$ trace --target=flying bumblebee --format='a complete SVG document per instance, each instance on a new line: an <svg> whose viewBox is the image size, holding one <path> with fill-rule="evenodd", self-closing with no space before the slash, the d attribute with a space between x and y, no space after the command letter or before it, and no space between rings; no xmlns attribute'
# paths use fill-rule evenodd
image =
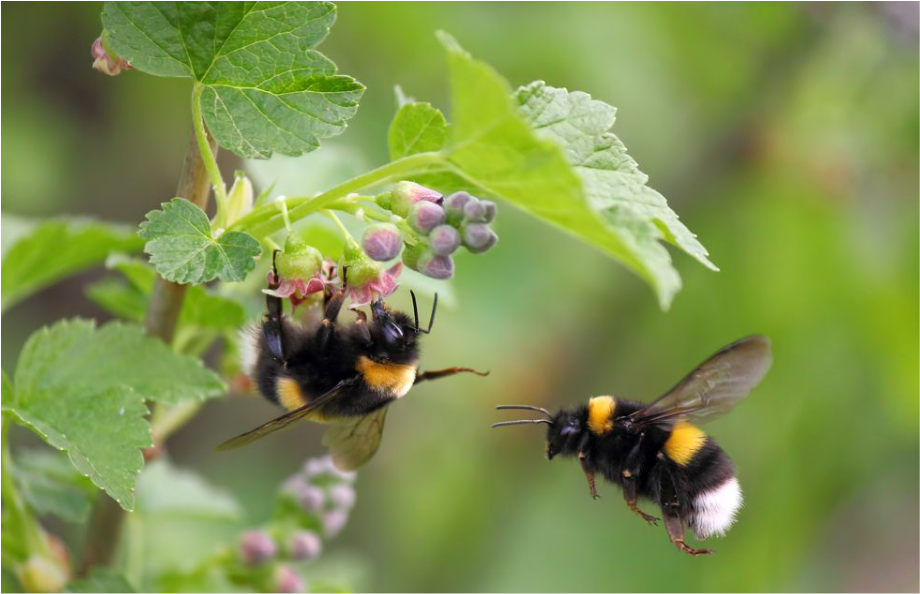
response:
<svg viewBox="0 0 920 594"><path fill-rule="evenodd" d="M344 289L326 290L323 320L307 327L296 324L283 315L281 298L271 295L266 296L267 313L260 326L244 333L248 344L244 344L244 366L263 396L289 412L218 446L219 451L246 445L301 419L332 424L323 437L323 444L329 448L336 466L342 470L354 470L369 459L379 446L388 405L405 395L415 384L466 372L481 375L488 375L469 368L454 367L424 372L418 372L419 335L431 333L437 306L436 294L427 330L419 326L417 301L412 292L414 320L404 313L392 310L381 299L371 302L372 321L368 322L365 314L358 310L356 323L342 327L336 323L345 298ZM277 285L270 282L269 289L276 289Z"/></svg>
<svg viewBox="0 0 920 594"><path fill-rule="evenodd" d="M750 336L727 346L700 365L668 392L648 405L611 396L595 396L585 405L559 411L554 414L540 407L520 405L504 405L496 408L532 410L543 414L546 418L499 422L492 427L529 424L548 424L546 455L549 460L557 455L579 458L593 498L598 497L595 481L596 474L621 487L628 508L655 526L659 519L642 511L637 502L639 497L648 498L660 507L669 539L682 551L691 555L712 554L712 549L694 549L684 543L684 526L688 525L699 539L724 535L731 526L742 503L742 495L733 463L717 443L694 424L708 421L726 413L761 381L772 362L770 341L764 336Z"/></svg>

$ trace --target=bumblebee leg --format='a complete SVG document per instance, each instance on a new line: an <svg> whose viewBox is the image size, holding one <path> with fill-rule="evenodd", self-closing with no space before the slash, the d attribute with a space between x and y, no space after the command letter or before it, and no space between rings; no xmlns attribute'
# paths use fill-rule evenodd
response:
<svg viewBox="0 0 920 594"><path fill-rule="evenodd" d="M693 556L704 555L711 555L714 551L710 549L695 549L685 544L684 539L684 528L680 513L680 505L677 497L675 484L669 468L665 467L666 471L662 481L661 500L665 526L671 541L679 550Z"/></svg>
<svg viewBox="0 0 920 594"><path fill-rule="evenodd" d="M262 326L267 345L270 352L274 359L275 359L283 365L287 364L283 348L282 322L283 312L283 303L282 299L273 295L266 295L266 301L267 313ZM273 274L269 282L269 289L274 290L280 286L280 278L274 268L274 260L279 250L275 250L273 254Z"/></svg>
<svg viewBox="0 0 920 594"><path fill-rule="evenodd" d="M585 452L579 452L578 456L584 473L588 482L590 493L593 499L597 499L600 497L597 491L596 486L595 473L589 467Z"/></svg>
<svg viewBox="0 0 920 594"><path fill-rule="evenodd" d="M481 372L470 368L456 367L445 368L445 369L422 372L417 373L415 381L415 384L428 380L434 380L450 376L461 373L472 373L481 376L487 376L490 372Z"/></svg>
<svg viewBox="0 0 920 594"><path fill-rule="evenodd" d="M637 502L638 496L637 492L638 488L634 477L627 477L625 473L629 471L624 471L624 476L625 479L623 487L625 500L629 509L640 516L651 525L656 526L660 518L645 513L639 508Z"/></svg>
<svg viewBox="0 0 920 594"><path fill-rule="evenodd" d="M367 325L367 317L365 313L361 311L356 311L357 319L354 324L355 331L358 337L366 344L370 344L372 340Z"/></svg>
<svg viewBox="0 0 920 594"><path fill-rule="evenodd" d="M335 323L344 302L345 295L343 290L338 290L332 294L325 306L324 313L324 317L317 335L321 349L325 351L329 344L330 340L335 332Z"/></svg>
<svg viewBox="0 0 920 594"><path fill-rule="evenodd" d="M641 451L641 447L646 433L641 433L631 451L627 455L625 461L625 467L622 472L624 497L629 508L635 513L639 515L647 522L652 525L657 526L659 518L645 513L637 506L638 492L638 480L640 472L639 456Z"/></svg>
<svg viewBox="0 0 920 594"><path fill-rule="evenodd" d="M710 555L715 552L710 549L695 549L685 544L684 539L684 529L682 521L678 515L668 514L665 510L664 517L664 522L670 539L681 551L693 556L704 555Z"/></svg>

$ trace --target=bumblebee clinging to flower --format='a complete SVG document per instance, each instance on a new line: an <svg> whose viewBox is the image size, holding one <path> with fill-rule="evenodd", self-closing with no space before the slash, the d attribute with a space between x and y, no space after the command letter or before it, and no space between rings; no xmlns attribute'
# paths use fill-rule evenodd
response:
<svg viewBox="0 0 920 594"><path fill-rule="evenodd" d="M337 319L346 297L343 288L332 289L326 288L323 320L309 327L300 326L283 315L281 298L270 294L266 296L267 313L261 325L247 333L249 356L244 356L244 366L263 396L290 412L222 444L218 449L225 450L243 446L301 419L331 424L323 439L323 444L329 447L335 464L340 470L354 470L370 458L378 449L388 405L405 395L415 384L464 372L487 375L472 369L456 367L424 372L418 372L419 336L431 332L437 305L436 294L427 330L419 327L417 303L413 292L414 320L404 313L393 310L380 299L370 303L372 318L368 323L365 313L357 311L357 321L349 326L338 326Z"/></svg>
<svg viewBox="0 0 920 594"><path fill-rule="evenodd" d="M772 360L770 342L764 336L752 336L728 345L699 366L668 392L649 405L610 396L594 397L585 405L563 410L553 414L542 408L522 405L505 405L497 408L535 410L548 418L496 423L493 427L524 424L548 424L546 453L549 460L558 455L579 458L593 497L598 498L595 482L597 472L623 489L627 507L650 523L657 525L658 518L639 510L638 497L649 498L660 507L670 540L682 551L692 555L711 554L711 549L694 549L684 543L684 526L688 525L699 539L724 534L731 526L742 503L742 495L732 462L716 442L693 423L708 421L727 412L758 384L769 368Z"/></svg>

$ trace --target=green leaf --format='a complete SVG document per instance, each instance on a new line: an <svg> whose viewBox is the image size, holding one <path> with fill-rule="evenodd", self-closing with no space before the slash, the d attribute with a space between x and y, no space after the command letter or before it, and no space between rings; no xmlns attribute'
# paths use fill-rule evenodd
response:
<svg viewBox="0 0 920 594"><path fill-rule="evenodd" d="M340 134L356 111L364 86L350 77L336 74L335 64L314 49L326 36L336 17L335 5L325 2L165 2L106 2L102 17L111 47L138 70L158 76L189 77L204 85L202 107L205 121L219 144L242 156L266 158L276 151L293 156L319 148L319 139Z"/></svg>
<svg viewBox="0 0 920 594"><path fill-rule="evenodd" d="M422 152L432 152L440 150L447 140L448 126L442 113L428 103L407 103L401 106L390 125L388 138L390 157L394 160L410 155Z"/></svg>
<svg viewBox="0 0 920 594"><path fill-rule="evenodd" d="M615 120L615 108L584 93L549 87L540 80L518 89L515 96L526 119L539 135L553 140L565 148L567 157L582 181L585 195L591 207L602 216L633 250L638 259L643 260L647 252L653 252L658 239L666 239L711 269L718 270L707 258L708 252L671 209L662 195L646 185L648 178L629 155L621 141L609 131Z"/></svg>
<svg viewBox="0 0 920 594"><path fill-rule="evenodd" d="M465 185L511 202L529 213L563 229L625 263L655 288L662 308L667 308L681 284L666 249L656 241L660 238L671 240L705 263L705 251L679 222L658 194L644 185L645 179L615 137L605 132L612 122L606 110L595 104L587 114L555 105L559 123L548 119L531 105L521 105L520 94L513 98L509 84L487 64L473 59L448 34L438 34L447 51L452 93L452 119L448 140L441 152L450 165L447 174L436 174L436 179L450 188ZM610 179L617 172L620 167L619 186ZM592 150L603 152L592 161ZM602 166L602 171L592 172L592 166Z"/></svg>
<svg viewBox="0 0 920 594"><path fill-rule="evenodd" d="M91 508L98 491L87 478L76 471L72 464L61 453L47 450L28 449L17 452L13 465L13 475L23 499L37 512L42 515L54 515L66 521L80 523L88 519Z"/></svg>
<svg viewBox="0 0 920 594"><path fill-rule="evenodd" d="M150 261L161 275L168 280L179 283L201 284L218 278L228 282L242 281L255 265L254 258L261 253L261 247L256 239L244 232L231 231L214 238L207 215L197 206L182 198L175 198L162 206L162 210L155 210L146 214L147 220L140 225L139 235L147 241L143 249L150 255Z"/></svg>
<svg viewBox="0 0 920 594"><path fill-rule="evenodd" d="M21 353L15 376L15 393L12 399L4 399L3 409L12 413L19 422L30 427L51 445L67 452L74 466L129 511L133 506L135 477L144 463L140 449L151 445L150 427L145 418L147 411L144 398L172 404L184 400L201 400L221 394L223 387L219 379L196 359L177 355L161 341L147 337L140 327L115 323L98 328L88 320L66 320L32 334Z"/></svg>
<svg viewBox="0 0 920 594"><path fill-rule="evenodd" d="M86 219L58 219L39 222L4 214L2 220L4 239L4 252L0 282L0 297L4 311L28 296L66 277L103 262L111 251L139 252L143 244L130 227ZM8 243L7 232L16 238L12 243Z"/></svg>
<svg viewBox="0 0 920 594"><path fill-rule="evenodd" d="M240 519L241 508L231 495L210 485L202 478L193 472L177 468L169 460L161 458L150 464L139 477L137 487L137 512L148 516L163 515L188 518L234 520Z"/></svg>
<svg viewBox="0 0 920 594"><path fill-rule="evenodd" d="M107 568L95 567L87 577L70 582L65 588L65 592L74 593L130 593L136 591L122 574L111 569Z"/></svg>

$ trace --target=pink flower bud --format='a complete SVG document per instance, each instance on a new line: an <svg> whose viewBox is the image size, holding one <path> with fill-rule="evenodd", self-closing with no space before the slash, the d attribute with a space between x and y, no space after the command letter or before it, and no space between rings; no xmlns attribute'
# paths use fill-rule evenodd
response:
<svg viewBox="0 0 920 594"><path fill-rule="evenodd" d="M277 568L275 576L275 587L274 591L280 593L296 593L303 592L306 587L303 580L290 566L282 565Z"/></svg>
<svg viewBox="0 0 920 594"><path fill-rule="evenodd" d="M289 543L289 554L292 560L300 561L312 559L318 556L322 549L322 543L320 538L316 533L309 531L298 531L293 534Z"/></svg>
<svg viewBox="0 0 920 594"><path fill-rule="evenodd" d="M331 538L334 537L340 533L347 523L348 517L348 513L340 510L334 510L324 514L323 519L324 533L327 538Z"/></svg>
<svg viewBox="0 0 920 594"><path fill-rule="evenodd" d="M440 225L432 230L429 236L429 241L431 252L438 256L448 256L454 252L459 246L461 242L460 232L452 226L448 225Z"/></svg>
<svg viewBox="0 0 920 594"><path fill-rule="evenodd" d="M490 249L498 240L497 236L494 232L487 224L479 223L474 223L465 226L463 232L463 243L471 253L481 253Z"/></svg>
<svg viewBox="0 0 920 594"><path fill-rule="evenodd" d="M454 272L454 260L449 256L444 256L436 255L429 251L422 254L418 260L418 271L427 276L434 279L445 280L451 278Z"/></svg>
<svg viewBox="0 0 920 594"><path fill-rule="evenodd" d="M444 202L444 207L447 213L447 219L450 224L457 226L463 219L465 206L468 202L476 199L466 192L460 191L450 195Z"/></svg>
<svg viewBox="0 0 920 594"><path fill-rule="evenodd" d="M354 488L346 484L340 484L331 487L329 490L329 499L335 508L341 510L349 510L354 506L356 499L356 494Z"/></svg>
<svg viewBox="0 0 920 594"><path fill-rule="evenodd" d="M254 530L245 533L241 539L240 544L240 554L244 562L255 567L273 558L277 553L277 546L273 540L264 531Z"/></svg>
<svg viewBox="0 0 920 594"><path fill-rule="evenodd" d="M485 222L486 208L481 201L473 199L467 202L464 207L464 220L471 222Z"/></svg>
<svg viewBox="0 0 920 594"><path fill-rule="evenodd" d="M93 68L110 76L116 76L124 69L130 69L131 65L111 51L106 49L101 35L92 43L91 54L94 60L93 64Z"/></svg>
<svg viewBox="0 0 920 594"><path fill-rule="evenodd" d="M363 235L362 241L362 245L365 252L370 258L376 261L388 261L398 256L402 247L402 239L396 226L388 223L379 223L368 226Z"/></svg>
<svg viewBox="0 0 920 594"><path fill-rule="evenodd" d="M412 205L420 201L426 201L435 203L440 205L443 200L443 196L439 193L414 182L402 181L396 184L390 193L389 201L390 209L393 213L403 217L407 216L408 212Z"/></svg>
<svg viewBox="0 0 920 594"><path fill-rule="evenodd" d="M442 207L436 204L425 201L421 201L416 203L410 208L407 219L410 226L416 231L423 235L427 235L432 229L444 223L446 219L446 214Z"/></svg>
<svg viewBox="0 0 920 594"><path fill-rule="evenodd" d="M305 511L312 513L319 513L323 511L326 505L326 496L321 488L311 485L304 485L295 495L298 502Z"/></svg>

